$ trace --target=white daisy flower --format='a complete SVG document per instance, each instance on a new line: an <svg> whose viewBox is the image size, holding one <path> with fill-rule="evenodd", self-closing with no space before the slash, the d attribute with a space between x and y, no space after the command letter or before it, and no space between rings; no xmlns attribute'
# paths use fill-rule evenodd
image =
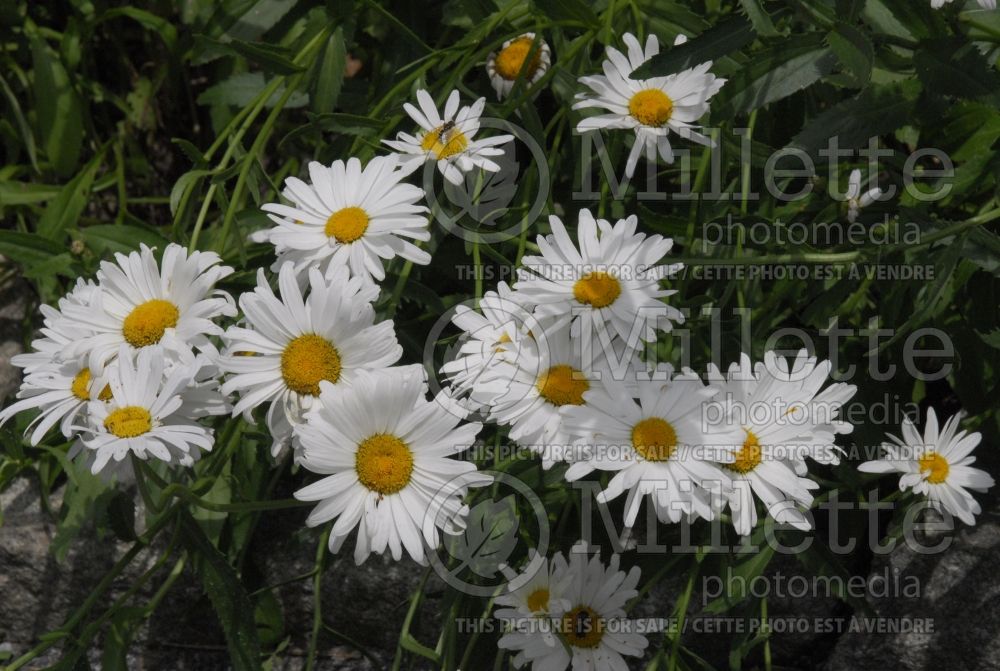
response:
<svg viewBox="0 0 1000 671"><path fill-rule="evenodd" d="M496 291L487 291L480 301L478 311L464 305L457 306L452 322L463 331L458 349L453 359L443 364L440 371L449 382L458 396L471 393L478 381L501 360L516 361L518 349L524 340L520 337L530 330L533 320L531 315L518 301L518 295L504 282L500 282Z"/></svg>
<svg viewBox="0 0 1000 671"><path fill-rule="evenodd" d="M640 341L655 341L657 329L670 332L673 322L682 323L684 319L682 312L660 300L677 292L661 289L658 282L679 272L684 264L656 265L672 248L673 240L657 235L648 236L637 232L637 217L633 215L612 225L606 220L595 220L589 210L584 209L579 212L578 233L579 249L558 217L550 216L551 235L536 238L542 256L524 256L514 288L525 304L533 304L538 317L554 319L560 323L572 320L574 336L585 334L620 338L628 348L637 349ZM582 332L581 322L590 322Z"/></svg>
<svg viewBox="0 0 1000 671"><path fill-rule="evenodd" d="M79 278L73 289L59 300L57 308L47 305L40 305L40 311L43 316L43 325L39 330L41 337L32 341L31 345L32 351L16 355L11 358L11 363L15 366L23 369L26 376L36 370L61 361L66 351L73 345L94 333L89 328L77 321L66 317L62 311L68 306L85 306L91 302L93 296L97 291L97 285L92 281Z"/></svg>
<svg viewBox="0 0 1000 671"><path fill-rule="evenodd" d="M892 443L883 443L884 459L865 462L858 467L861 472L878 473L896 472L903 474L899 481L900 490L911 490L926 497L932 506L956 516L967 525L974 525L981 508L969 491L985 492L995 484L993 477L983 470L971 466L976 461L971 453L981 440L981 433L969 433L958 428L963 414L957 414L948 419L940 431L934 408L929 408L923 436L918 432L911 418L904 418L902 425L902 438L889 434Z"/></svg>
<svg viewBox="0 0 1000 671"><path fill-rule="evenodd" d="M498 52L491 52L488 58L486 68L491 83L499 100L509 95L523 69L526 89L543 77L551 64L551 51L549 45L541 38L535 46L536 34L529 31L516 38L505 41Z"/></svg>
<svg viewBox="0 0 1000 671"><path fill-rule="evenodd" d="M539 641L549 647L562 644L558 640L560 618L571 607L569 601L562 596L566 591L571 578L568 565L562 554L557 552L551 559L535 554L519 574L504 567L505 576L511 581L507 584L507 593L495 598L495 604L500 607L494 611L494 616L504 624L506 632L497 644L502 649L522 651L539 647ZM523 659L529 656L522 652L518 655Z"/></svg>
<svg viewBox="0 0 1000 671"><path fill-rule="evenodd" d="M86 415L86 408L91 400L107 401L111 399L111 389L107 385L103 375L93 376L85 361L53 363L40 367L36 367L24 378L17 395L18 401L0 411L0 426L20 412L36 409L40 412L27 427L25 435L30 432L29 442L36 446L52 427L58 425L63 436L70 439L75 433L74 427L84 422L80 415Z"/></svg>
<svg viewBox="0 0 1000 671"><path fill-rule="evenodd" d="M119 352L121 345L127 345L130 351L152 347L161 355L167 354L172 358L194 349L215 354L215 349L208 337L222 334L222 328L212 320L222 316L235 316L236 312L232 299L226 292L213 289L216 283L233 272L231 267L218 265L222 259L213 252L187 252L183 246L172 243L164 250L162 263L158 265L151 249L143 244L138 252L116 255L117 263L103 262L97 274L99 290L93 293L87 305L71 304L62 308L66 317L95 333L70 348L69 358L89 354L89 367L98 370Z"/></svg>
<svg viewBox="0 0 1000 671"><path fill-rule="evenodd" d="M600 385L583 393L588 406L570 407L563 410L567 430L575 434L590 436L590 447L567 470L566 479L571 482L598 470L615 472L607 488L596 497L599 502L605 503L628 491L623 522L626 527L633 527L643 497L649 496L659 519L664 522L677 522L683 517L696 515L708 520L714 519L718 496L729 489L731 478L717 463L732 463L740 434L730 426L713 424L705 420L706 405L718 392L704 385L696 373L687 369L675 376L670 365L663 364L654 374L633 373L639 378L634 395L621 382L608 378Z"/></svg>
<svg viewBox="0 0 1000 671"><path fill-rule="evenodd" d="M512 344L503 346L517 355L496 360L473 384L470 400L479 407L487 408L489 419L501 425L510 425L509 438L540 456L546 469L558 462L571 460L577 452L578 437L566 430L561 409L572 406L580 407L585 414L592 410L584 395L598 379L614 377L618 368L631 371L629 364L635 357L621 349L585 351L578 340L571 337L569 326L565 324L525 334L515 333Z"/></svg>
<svg viewBox="0 0 1000 671"><path fill-rule="evenodd" d="M485 103L485 98L480 98L472 105L459 108L459 90L452 90L445 105L443 119L429 94L425 89L416 92L419 109L408 102L403 105L408 114L421 128L416 137L401 131L395 140L383 140L384 144L397 151L402 169L409 175L427 161L435 161L440 171L448 181L457 186L463 184L463 174L479 168L489 172L500 171L500 166L490 158L504 154L498 146L513 141L513 135L500 135L478 140L473 139L480 128L480 119Z"/></svg>
<svg viewBox="0 0 1000 671"><path fill-rule="evenodd" d="M287 177L282 195L292 204L269 203L262 206L277 226L256 233L250 238L259 242L267 241L275 246L278 258L272 269L276 272L287 261L293 262L297 273L304 275L307 268L318 266L322 269L347 266L353 276L382 280L385 276L383 261L399 256L420 265L429 264L431 255L407 240L430 240L426 207L418 204L423 197L422 188L401 182L408 173L400 169L398 156L390 156L372 158L363 169L358 158L335 161L329 168L317 162L308 163L311 185L296 177Z"/></svg>
<svg viewBox="0 0 1000 671"><path fill-rule="evenodd" d="M756 363L753 376L743 380L742 375L717 398L719 403L729 403L737 424L749 427L764 444L770 446L791 464L798 475L805 476L808 471L806 458L825 464L838 465L843 451L835 443L835 435L852 433L853 425L839 418L840 409L856 394L856 386L840 382L823 387L829 380L832 369L831 361L820 361L802 348L791 362L772 351L765 352L764 361ZM717 370L709 374L718 382L722 377Z"/></svg>
<svg viewBox="0 0 1000 671"><path fill-rule="evenodd" d="M473 463L452 458L471 446L483 425L463 422L437 400L426 400L426 386L418 366L400 371L358 372L350 388L322 381L319 401L306 415L306 423L296 426L296 435L301 444L303 467L326 477L294 493L299 500L320 502L307 518L307 526L317 526L336 518L329 540L330 551L337 552L356 526L358 530L354 559L359 565L373 552L381 555L388 548L394 560L401 559L403 548L415 561L426 565L425 546L433 550L439 545L439 529L453 535L461 532L468 509L462 502L468 488L490 484L492 477L478 473Z"/></svg>
<svg viewBox="0 0 1000 671"><path fill-rule="evenodd" d="M695 123L709 111L708 100L719 91L726 81L708 72L712 65L711 60L679 73L642 80L631 79L632 72L659 53L659 43L656 35L649 35L644 49L633 34L627 33L622 36L627 48L627 56L609 45L606 51L608 59L603 62L603 75L581 77L578 81L591 89L592 93L579 93L573 109L596 108L606 110L605 114L582 119L576 130L581 133L605 128L634 130L636 137L626 165L626 176L632 177L640 154L644 149L648 160L655 161L657 153L668 163L673 163L674 156L669 140L670 130L685 138L711 147L713 143L709 138L695 130Z"/></svg>
<svg viewBox="0 0 1000 671"><path fill-rule="evenodd" d="M638 632L635 623L627 619L625 605L638 595L637 587L641 572L636 566L627 573L619 569L620 557L614 554L606 567L597 553L588 559L586 545L581 541L570 551L562 594L570 606L551 622L559 634L559 645L550 645L545 632L538 628L533 636L528 629L522 637L507 635L500 640L500 647L517 651L512 663L516 669L529 664L536 671L561 671L570 667L575 671L624 671L628 669L625 656L640 657L648 644L647 638Z"/></svg>
<svg viewBox="0 0 1000 671"><path fill-rule="evenodd" d="M860 169L855 169L850 173L848 188L846 195L848 206L848 219L850 223L855 222L861 209L867 207L880 198L883 192L879 187L870 188L862 194L861 173Z"/></svg>
<svg viewBox="0 0 1000 671"><path fill-rule="evenodd" d="M981 8L986 9L997 9L996 0L977 0ZM936 9L952 2L954 0L931 0L931 6Z"/></svg>
<svg viewBox="0 0 1000 671"><path fill-rule="evenodd" d="M127 345L121 345L114 367L108 367L108 381L112 397L109 401L91 400L88 406L89 424L82 438L83 445L96 453L91 472L97 474L112 459L119 463L130 454L144 460L154 457L165 462L189 466L204 451L211 451L214 441L211 430L197 423L190 404L185 404L184 395L196 371L186 365L175 365L168 374L165 369L166 359L154 348L141 348L135 356Z"/></svg>
<svg viewBox="0 0 1000 671"><path fill-rule="evenodd" d="M393 322L388 320L375 324L375 314L371 303L377 296L379 288L360 277L350 277L347 267L339 267L327 280L316 267L309 270L308 296L304 298L291 262L280 267L278 280L280 298L275 295L262 270L258 270L258 283L255 289L240 296L239 302L246 319L245 326L232 326L223 335L227 350L218 363L228 377L222 388L224 394L239 392L240 399L233 409L234 415L241 413L250 422L252 409L270 402L266 423L273 439L272 454L276 456L291 438L293 425L302 421L303 412L311 407L319 394L321 380L337 385L350 385L361 370L387 368L399 360L403 351L396 339Z"/></svg>
<svg viewBox="0 0 1000 671"><path fill-rule="evenodd" d="M796 508L796 504L808 508L814 498L810 491L819 485L795 472L802 454L813 454L822 449L836 455L836 446L816 443L812 433L817 424L824 441L829 436L829 418L836 418L842 404L855 390L850 386L836 387L832 407L825 407L815 398L816 384L825 381L829 367L828 362L811 369L811 383L787 382L778 369L773 376L763 363L754 368L748 355L742 354L739 363L732 364L725 376L711 363L708 370L709 384L719 390L715 407L719 409L716 419L723 423L735 422L743 442L733 462L723 465L733 480L728 501L736 531L743 536L749 535L757 523L757 510L754 495L762 501L768 514L778 522L804 530L811 528L807 518Z"/></svg>

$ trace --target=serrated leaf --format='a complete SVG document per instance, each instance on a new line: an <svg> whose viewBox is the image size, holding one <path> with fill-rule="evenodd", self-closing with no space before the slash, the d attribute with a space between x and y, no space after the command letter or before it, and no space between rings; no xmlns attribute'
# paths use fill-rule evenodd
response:
<svg viewBox="0 0 1000 671"><path fill-rule="evenodd" d="M1000 76L977 51L966 48L965 40L959 41L947 39L924 41L914 57L914 66L925 90L936 95L947 95L972 99L988 99L995 102L1000 99Z"/></svg>
<svg viewBox="0 0 1000 671"><path fill-rule="evenodd" d="M870 137L887 134L910 120L919 92L919 86L914 81L902 84L885 86L871 86L857 96L840 102L812 119L793 139L791 144L804 150L815 157L819 150L827 147L829 139L836 136L839 148L861 147Z"/></svg>
<svg viewBox="0 0 1000 671"><path fill-rule="evenodd" d="M224 632L229 652L229 663L235 671L257 671L261 668L260 659L260 647L254 613L254 607L236 573L221 553L213 546L197 523L187 511L179 513L182 540L194 559L195 567L202 580L203 587L211 602Z"/></svg>
<svg viewBox="0 0 1000 671"><path fill-rule="evenodd" d="M753 25L743 16L735 16L718 24L683 44L666 49L639 68L633 74L634 80L676 73L704 62L713 60L743 48L754 39Z"/></svg>
<svg viewBox="0 0 1000 671"><path fill-rule="evenodd" d="M457 575L467 568L477 575L487 578L496 574L501 564L505 563L516 546L518 539L517 533L518 523L515 500L512 494L498 501L487 499L480 502L470 510L464 532L460 535L454 536L448 547L449 553L460 562L451 572Z"/></svg>
<svg viewBox="0 0 1000 671"><path fill-rule="evenodd" d="M717 114L723 119L752 111L793 94L811 85L830 72L837 60L828 46L824 45L817 35L794 36L773 45L770 49L754 54L749 66L738 72L726 83L719 95L719 107L713 110L713 116Z"/></svg>
<svg viewBox="0 0 1000 671"><path fill-rule="evenodd" d="M874 58L874 47L872 41L863 33L854 26L838 21L828 36L828 42L845 72L849 74L858 88L864 87L870 79Z"/></svg>
<svg viewBox="0 0 1000 671"><path fill-rule="evenodd" d="M753 26L755 32L762 37L776 37L779 33L775 28L768 12L764 9L762 0L740 0L740 4Z"/></svg>

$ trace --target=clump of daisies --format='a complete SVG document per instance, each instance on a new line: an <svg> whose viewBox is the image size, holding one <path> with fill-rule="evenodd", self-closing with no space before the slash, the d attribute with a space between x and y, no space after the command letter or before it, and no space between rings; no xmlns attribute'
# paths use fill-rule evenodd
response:
<svg viewBox="0 0 1000 671"><path fill-rule="evenodd" d="M576 127L580 133L606 129L634 130L635 140L626 162L626 176L632 177L640 155L644 153L649 161L655 161L658 153L667 163L673 163L674 156L669 137L671 131L683 138L712 147L712 140L698 131L696 123L710 110L709 99L719 92L726 81L709 72L713 62L706 62L674 74L643 79L633 79L632 73L659 53L659 42L656 35L649 35L644 46L629 32L622 36L626 46L626 54L610 46L606 47L607 59L603 63L603 75L582 76L578 81L592 91L578 94L573 109L600 109L605 113L584 118Z"/></svg>
<svg viewBox="0 0 1000 671"><path fill-rule="evenodd" d="M498 642L499 647L514 652L513 664L516 669L530 665L532 669L555 671L566 669L626 669L625 657L640 657L649 643L643 633L656 632L658 623L633 621L626 618L626 605L638 595L637 588L641 572L637 566L628 571L620 570L620 557L614 554L606 565L598 553L591 554L582 540L569 551L568 560L558 552L549 561L529 563L523 574L515 576L508 586L508 593L497 598L495 616L505 624L506 632Z"/></svg>
<svg viewBox="0 0 1000 671"><path fill-rule="evenodd" d="M95 282L80 281L55 307L43 306L42 337L31 343L34 351L14 357L11 362L26 372L15 403L0 412L0 424L23 412L38 412L28 425L27 439L36 446L57 424L64 439L77 441L73 449L97 474L112 462L120 472L127 472L129 454L143 460L154 458L171 464L190 465L213 445L212 431L198 422L202 417L229 412L218 382L218 352L211 338L222 334L219 318L236 316L232 297L214 286L232 272L214 252L187 252L181 245L169 244L158 263L154 250L142 245L139 251L116 255L115 262L102 262Z"/></svg>
<svg viewBox="0 0 1000 671"><path fill-rule="evenodd" d="M656 339L658 331L669 331L674 323L683 321L682 313L664 300L675 294L660 283L680 271L682 264L662 264L672 245L671 239L639 232L635 216L614 223L596 219L586 210L580 211L576 243L558 217L550 218L553 234L537 238L541 256L525 256L513 289L501 284L496 293L487 292L477 312L463 307L453 320L463 333L458 355L441 369L457 396L465 396L493 422L510 426L510 438L541 456L545 467L574 459L580 437L566 430L566 413L574 406L586 414L594 411L586 393L601 379L622 379L630 389L635 386L635 371L643 366L637 355L640 348Z"/></svg>
<svg viewBox="0 0 1000 671"><path fill-rule="evenodd" d="M929 408L922 436L910 417L903 418L901 438L889 433L890 442L883 443L884 458L859 464L859 471L871 473L900 473L899 487L901 491L911 491L925 497L932 507L956 516L967 525L975 525L975 516L981 512L981 507L969 491L985 492L995 484L993 477L986 472L971 465L976 461L972 453L981 441L981 434L959 429L962 413L951 416L940 429L934 408Z"/></svg>

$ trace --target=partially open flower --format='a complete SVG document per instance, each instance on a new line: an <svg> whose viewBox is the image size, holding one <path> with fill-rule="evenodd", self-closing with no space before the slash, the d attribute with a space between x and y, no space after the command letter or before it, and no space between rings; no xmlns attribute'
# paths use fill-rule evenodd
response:
<svg viewBox="0 0 1000 671"><path fill-rule="evenodd" d="M491 53L487 61L487 70L492 86L500 100L509 95L518 79L523 77L526 88L538 81L545 73L551 64L551 49L545 41L533 33L527 33L505 42L499 51Z"/></svg>

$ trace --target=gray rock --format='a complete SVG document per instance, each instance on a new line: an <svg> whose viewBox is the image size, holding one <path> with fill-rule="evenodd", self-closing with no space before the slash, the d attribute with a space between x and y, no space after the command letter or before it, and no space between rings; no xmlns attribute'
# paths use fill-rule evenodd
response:
<svg viewBox="0 0 1000 671"><path fill-rule="evenodd" d="M960 528L955 535L953 544L942 554L921 554L903 543L886 557L876 558L871 572L883 575L888 571L899 571L901 576L915 576L920 582L919 597L896 596L868 600L877 617L890 622L925 622L924 631L905 631L898 633L868 633L849 631L842 636L823 668L832 671L847 669L862 671L946 669L962 669L966 671L994 671L1000 669L1000 584L995 576L1000 562L1000 507L995 503L978 518L976 526Z"/></svg>

